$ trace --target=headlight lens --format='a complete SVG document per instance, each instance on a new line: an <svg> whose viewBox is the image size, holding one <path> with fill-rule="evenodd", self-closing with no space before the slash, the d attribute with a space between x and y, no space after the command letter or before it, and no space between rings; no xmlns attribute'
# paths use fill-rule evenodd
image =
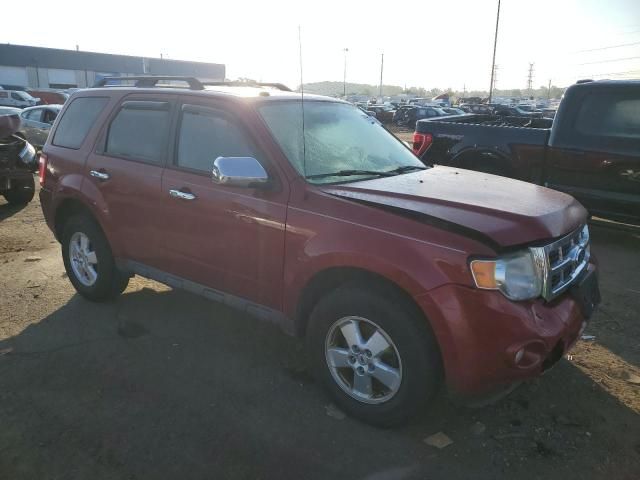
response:
<svg viewBox="0 0 640 480"><path fill-rule="evenodd" d="M538 268L531 250L526 250L503 256L495 260L475 260L471 262L471 268L476 285L480 288L500 290L509 300L525 300L535 298L541 295L543 280L543 272Z"/></svg>

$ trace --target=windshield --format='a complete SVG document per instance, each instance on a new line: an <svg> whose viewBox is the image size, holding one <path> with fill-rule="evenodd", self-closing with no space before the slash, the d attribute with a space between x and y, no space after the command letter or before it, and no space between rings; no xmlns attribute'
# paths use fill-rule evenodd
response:
<svg viewBox="0 0 640 480"><path fill-rule="evenodd" d="M377 171L381 174L395 170L399 172L425 168L413 153L376 121L354 106L335 102L325 102L311 101L304 103L304 121L306 145L303 143L301 102L276 102L259 107L259 112L292 165L309 181L315 183L330 183L361 180L365 177L375 177ZM350 171L363 171L358 174Z"/></svg>
<svg viewBox="0 0 640 480"><path fill-rule="evenodd" d="M21 91L17 91L16 94L24 100L31 100L34 98L30 96L30 95L26 93Z"/></svg>

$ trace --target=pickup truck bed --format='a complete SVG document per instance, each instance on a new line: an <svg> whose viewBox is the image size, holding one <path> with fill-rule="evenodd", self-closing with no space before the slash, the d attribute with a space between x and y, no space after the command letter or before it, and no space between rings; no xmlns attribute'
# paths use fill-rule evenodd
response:
<svg viewBox="0 0 640 480"><path fill-rule="evenodd" d="M566 192L577 198L592 214L621 221L640 223L640 81L596 81L576 84L567 89L555 119L533 119L484 115L467 115L418 121L414 137L414 151L424 163L446 165L486 172L535 183Z"/></svg>

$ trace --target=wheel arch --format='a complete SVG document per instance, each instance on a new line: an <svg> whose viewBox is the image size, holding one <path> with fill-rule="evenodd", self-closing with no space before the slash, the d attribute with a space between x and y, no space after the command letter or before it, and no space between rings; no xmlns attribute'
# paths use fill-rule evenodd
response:
<svg viewBox="0 0 640 480"><path fill-rule="evenodd" d="M313 309L322 298L331 292L344 285L351 284L363 285L370 289L385 290L403 301L412 311L415 315L424 320L424 324L433 331L429 320L409 292L397 283L381 274L363 268L350 266L332 266L315 273L307 282L301 291L296 307L294 323L296 335L301 336L305 335L310 315Z"/></svg>
<svg viewBox="0 0 640 480"><path fill-rule="evenodd" d="M485 148L469 148L459 151L451 160L450 165L457 167L489 173L503 172L499 173L509 177L511 165L511 159L500 150L493 150ZM490 169L478 169L477 167L481 161L489 162L488 165L481 166L490 166Z"/></svg>
<svg viewBox="0 0 640 480"><path fill-rule="evenodd" d="M58 241L62 241L62 236L65 224L68 219L76 215L85 215L93 220L100 229L107 240L111 249L113 249L114 245L102 223L100 216L95 213L85 202L74 197L71 197L63 199L55 209L53 225L54 234Z"/></svg>

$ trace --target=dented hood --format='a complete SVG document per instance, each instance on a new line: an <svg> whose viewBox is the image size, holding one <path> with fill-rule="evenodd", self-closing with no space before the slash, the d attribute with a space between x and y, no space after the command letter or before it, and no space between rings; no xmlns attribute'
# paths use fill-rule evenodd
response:
<svg viewBox="0 0 640 480"><path fill-rule="evenodd" d="M438 166L423 171L383 178L323 187L324 192L410 217L446 229L465 233L497 249L558 237L575 229L587 221L587 212L574 198L566 194L525 182L473 171Z"/></svg>

